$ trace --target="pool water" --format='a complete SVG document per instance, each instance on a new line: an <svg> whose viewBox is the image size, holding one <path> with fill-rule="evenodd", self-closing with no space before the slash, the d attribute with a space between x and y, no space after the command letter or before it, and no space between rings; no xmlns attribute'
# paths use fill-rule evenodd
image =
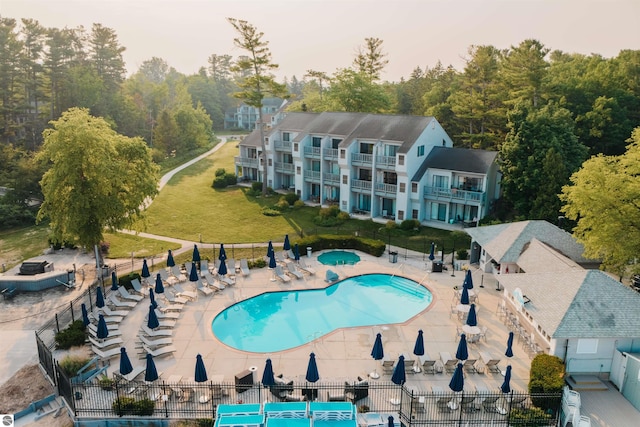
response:
<svg viewBox="0 0 640 427"><path fill-rule="evenodd" d="M352 252L342 251L331 251L322 254L318 256L318 261L325 265L353 265L360 261L360 257L356 254Z"/></svg>
<svg viewBox="0 0 640 427"><path fill-rule="evenodd" d="M369 274L348 278L323 289L271 292L265 293L243 301L229 307L216 316L212 323L212 330L215 336L226 345L242 351L264 353L286 350L300 346L341 328L372 326L405 322L426 309L432 301L432 295L428 289L414 281L403 277L380 274Z"/></svg>

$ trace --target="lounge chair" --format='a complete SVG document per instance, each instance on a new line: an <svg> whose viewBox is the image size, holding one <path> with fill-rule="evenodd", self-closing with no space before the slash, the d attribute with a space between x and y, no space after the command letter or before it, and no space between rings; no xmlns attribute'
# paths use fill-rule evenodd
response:
<svg viewBox="0 0 640 427"><path fill-rule="evenodd" d="M385 374L392 375L394 370L394 361L392 360L383 360L382 365L383 374Z"/></svg>
<svg viewBox="0 0 640 427"><path fill-rule="evenodd" d="M175 295L171 292L166 291L163 293L165 300L172 304L185 304L189 301L187 300L189 299Z"/></svg>
<svg viewBox="0 0 640 427"><path fill-rule="evenodd" d="M286 250L286 254L289 259L293 260L295 259L295 255L293 251L290 248L287 252Z"/></svg>
<svg viewBox="0 0 640 427"><path fill-rule="evenodd" d="M301 258L298 263L298 268L304 271L305 271L311 275L314 275L316 272L313 268L307 265L305 261Z"/></svg>
<svg viewBox="0 0 640 427"><path fill-rule="evenodd" d="M344 394L346 398L354 404L360 400L368 397L369 393L369 385L368 381L362 380L359 376L359 382L353 383L345 382Z"/></svg>
<svg viewBox="0 0 640 427"><path fill-rule="evenodd" d="M291 278L284 273L281 266L279 265L275 268L274 272L277 277L283 282L290 282L291 280Z"/></svg>
<svg viewBox="0 0 640 427"><path fill-rule="evenodd" d="M104 307L100 308L96 308L96 312L94 312L97 318L100 313L100 312L105 316L116 316L125 317L128 313L128 311L118 310L113 310L109 307L106 304Z"/></svg>
<svg viewBox="0 0 640 427"><path fill-rule="evenodd" d="M478 361L475 359L468 359L464 361L463 367L464 371L471 373L476 373L477 371L475 365L475 363Z"/></svg>
<svg viewBox="0 0 640 427"><path fill-rule="evenodd" d="M128 374L124 375L120 374L117 370L113 372L115 376L122 378L128 381L132 381L136 380L136 378L146 371L146 366L140 366L140 365L133 368L133 371Z"/></svg>
<svg viewBox="0 0 640 427"><path fill-rule="evenodd" d="M91 344L96 347L104 351L115 346L120 347L123 343L123 339L120 337L108 337L108 339L101 341L96 338L94 338L89 334L88 338Z"/></svg>
<svg viewBox="0 0 640 427"><path fill-rule="evenodd" d="M138 302L145 298L141 295L137 295L131 294L122 286L118 288L118 290L120 297L126 300L134 301Z"/></svg>
<svg viewBox="0 0 640 427"><path fill-rule="evenodd" d="M405 359L404 362L405 370L405 374L414 374L416 373L415 368L415 360L413 359Z"/></svg>
<svg viewBox="0 0 640 427"><path fill-rule="evenodd" d="M111 292L108 297L108 299L107 303L112 305L116 307L117 308L123 308L130 309L134 308L137 304L137 302L133 301L124 301L119 299L115 293Z"/></svg>
<svg viewBox="0 0 640 427"><path fill-rule="evenodd" d="M180 282L183 282L187 280L187 277L183 274L178 266L175 266L171 267L171 272L176 279Z"/></svg>
<svg viewBox="0 0 640 427"><path fill-rule="evenodd" d="M146 354L151 354L154 358L156 357L160 357L172 354L178 350L175 346L171 345L160 347L154 350L143 344L143 348Z"/></svg>
<svg viewBox="0 0 640 427"><path fill-rule="evenodd" d="M190 300L191 301L193 301L197 300L197 293L193 291L188 291L184 290L181 286L176 284L173 288L177 291L175 295L179 297L184 297Z"/></svg>
<svg viewBox="0 0 640 427"><path fill-rule="evenodd" d="M440 397L437 401L437 407L439 412L448 413L452 412L453 410L451 402L453 397L447 396L443 397Z"/></svg>
<svg viewBox="0 0 640 427"><path fill-rule="evenodd" d="M197 287L197 290L204 294L206 296L212 295L215 292L204 284L202 281L203 280L198 280L196 287Z"/></svg>
<svg viewBox="0 0 640 427"><path fill-rule="evenodd" d="M123 320L123 316L103 316L104 319L107 324L118 324ZM89 318L95 320L96 324L97 323L99 319L99 315L97 315L93 313L89 313Z"/></svg>
<svg viewBox="0 0 640 427"><path fill-rule="evenodd" d="M115 324L107 324L108 332L109 330L109 336L111 337L116 336L120 336L123 334L122 333L119 329L119 325ZM97 326L91 323L86 328L90 331L88 332L94 336L97 336Z"/></svg>
<svg viewBox="0 0 640 427"><path fill-rule="evenodd" d="M95 355L104 360L108 360L109 359L120 355L121 351L119 347L112 348L107 350L102 350L94 346L92 346L92 350Z"/></svg>
<svg viewBox="0 0 640 427"><path fill-rule="evenodd" d="M208 260L204 260L204 259L200 261L200 274L203 275L204 275L204 273L209 271L208 262Z"/></svg>
<svg viewBox="0 0 640 427"><path fill-rule="evenodd" d="M499 397L500 396L496 393L495 395L491 395L484 398L482 402L482 406L485 412L490 413L497 413L500 411L497 406L497 401Z"/></svg>
<svg viewBox="0 0 640 427"><path fill-rule="evenodd" d="M486 370L491 373L500 373L500 369L498 366L499 361L500 363L500 359L496 359L492 357L489 353L485 352L481 352L480 355L483 361Z"/></svg>
<svg viewBox="0 0 640 427"><path fill-rule="evenodd" d="M139 334L138 338L142 343L144 345L152 349L156 349L156 348L168 345L172 345L173 343L172 337L168 337L152 339L149 338L143 334Z"/></svg>
<svg viewBox="0 0 640 427"><path fill-rule="evenodd" d="M284 258L282 254L274 250L274 255L276 262L283 264L284 262Z"/></svg>
<svg viewBox="0 0 640 427"><path fill-rule="evenodd" d="M156 311L156 315L159 320L176 320L180 318L180 313L175 311L165 311L159 310L157 307Z"/></svg>
<svg viewBox="0 0 640 427"><path fill-rule="evenodd" d="M338 281L339 279L339 275L331 270L327 270L325 280L325 282L329 283L333 283Z"/></svg>
<svg viewBox="0 0 640 427"><path fill-rule="evenodd" d="M435 374L435 360L430 360L430 357L426 354L422 356L420 356L420 360L423 374Z"/></svg>
<svg viewBox="0 0 640 427"><path fill-rule="evenodd" d="M240 261L240 272L241 272L243 276L247 276L250 274L250 270L248 266L248 262L246 258L242 258Z"/></svg>
<svg viewBox="0 0 640 427"><path fill-rule="evenodd" d="M178 303L168 303L159 298L156 298L157 308L159 310L162 312L179 312L184 308L184 304Z"/></svg>
<svg viewBox="0 0 640 427"><path fill-rule="evenodd" d="M235 284L235 282L233 279L226 275L218 275L218 280L224 284L225 285L231 286Z"/></svg>
<svg viewBox="0 0 640 427"><path fill-rule="evenodd" d="M148 292L148 288L146 285L144 288L138 279L132 279L131 282L133 289L136 293L142 296L146 295Z"/></svg>
<svg viewBox="0 0 640 427"><path fill-rule="evenodd" d="M286 265L288 272L294 276L298 279L302 279L304 276L297 268L293 262L287 260Z"/></svg>
<svg viewBox="0 0 640 427"><path fill-rule="evenodd" d="M476 395L470 394L465 394L462 398L460 402L461 411L469 413L470 412L474 412L480 409L475 403L476 397Z"/></svg>
<svg viewBox="0 0 640 427"><path fill-rule="evenodd" d="M161 329L153 330L147 327L147 325L143 325L140 330L142 334L143 334L150 337L170 337L173 335L173 331L170 329Z"/></svg>
<svg viewBox="0 0 640 427"><path fill-rule="evenodd" d="M457 359L451 357L451 355L447 352L441 352L440 355L440 359L442 362L444 366L445 372L449 373L453 373L455 370L458 362Z"/></svg>
<svg viewBox="0 0 640 427"><path fill-rule="evenodd" d="M226 261L227 265L227 269L228 271L227 275L231 276L235 276L236 272L236 262L234 258L231 258Z"/></svg>
<svg viewBox="0 0 640 427"><path fill-rule="evenodd" d="M209 286L214 288L214 290L221 290L225 289L225 286L219 281L209 272L204 272L204 277L207 282Z"/></svg>

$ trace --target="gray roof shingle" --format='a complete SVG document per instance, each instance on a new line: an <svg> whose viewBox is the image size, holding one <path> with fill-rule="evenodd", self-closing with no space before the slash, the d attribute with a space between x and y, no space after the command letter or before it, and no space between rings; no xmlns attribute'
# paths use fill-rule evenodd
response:
<svg viewBox="0 0 640 427"><path fill-rule="evenodd" d="M415 182L420 181L427 169L432 168L482 174L486 174L498 156L498 152L474 149L441 147L439 146L433 148L411 180Z"/></svg>

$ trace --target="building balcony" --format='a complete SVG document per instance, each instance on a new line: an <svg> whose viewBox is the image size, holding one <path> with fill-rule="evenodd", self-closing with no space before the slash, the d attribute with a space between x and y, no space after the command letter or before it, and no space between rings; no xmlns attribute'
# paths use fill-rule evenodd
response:
<svg viewBox="0 0 640 427"><path fill-rule="evenodd" d="M319 147L304 147L303 153L304 157L311 158L315 158L319 159L321 156L321 148Z"/></svg>
<svg viewBox="0 0 640 427"><path fill-rule="evenodd" d="M239 156L235 156L237 157L234 157L234 163L239 166L246 167L250 167L257 168L258 166L258 159L256 158L252 158Z"/></svg>
<svg viewBox="0 0 640 427"><path fill-rule="evenodd" d="M434 198L438 200L480 204L485 202L486 196L485 192L478 191L462 190L455 188L429 187L425 187L424 192L424 197L429 198Z"/></svg>
<svg viewBox="0 0 640 427"><path fill-rule="evenodd" d="M372 165L373 161L373 154L353 153L351 155L351 160L353 165Z"/></svg>
<svg viewBox="0 0 640 427"><path fill-rule="evenodd" d="M313 182L318 183L320 182L321 172L317 171L313 171L305 170L304 173L304 177L305 181L309 181Z"/></svg>
<svg viewBox="0 0 640 427"><path fill-rule="evenodd" d="M394 156L376 156L376 167L390 169L395 169L396 163L396 157Z"/></svg>
<svg viewBox="0 0 640 427"><path fill-rule="evenodd" d="M338 159L338 149L326 148L322 150L322 152L325 160L333 160Z"/></svg>
<svg viewBox="0 0 640 427"><path fill-rule="evenodd" d="M295 173L294 172L294 163L275 162L274 166L276 172L281 172L291 174Z"/></svg>
<svg viewBox="0 0 640 427"><path fill-rule="evenodd" d="M351 182L351 189L356 191L365 192L370 192L372 187L372 182L368 181L352 179Z"/></svg>
<svg viewBox="0 0 640 427"><path fill-rule="evenodd" d="M379 195L394 196L396 196L397 192L397 185L395 184L376 183L375 186L375 193Z"/></svg>
<svg viewBox="0 0 640 427"><path fill-rule="evenodd" d="M291 152L292 147L292 143L289 141L280 141L276 140L274 144L275 149L276 151L280 151Z"/></svg>
<svg viewBox="0 0 640 427"><path fill-rule="evenodd" d="M339 184L340 180L340 176L339 174L325 173L323 175L323 180L325 184Z"/></svg>

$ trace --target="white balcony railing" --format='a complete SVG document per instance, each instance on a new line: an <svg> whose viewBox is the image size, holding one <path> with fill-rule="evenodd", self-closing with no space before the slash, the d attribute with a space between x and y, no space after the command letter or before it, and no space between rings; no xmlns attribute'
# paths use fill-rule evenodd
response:
<svg viewBox="0 0 640 427"><path fill-rule="evenodd" d="M373 159L373 155L372 154L352 153L351 158L353 163L368 164L372 164Z"/></svg>
<svg viewBox="0 0 640 427"><path fill-rule="evenodd" d="M304 156L307 157L311 157L320 158L321 152L321 148L319 147L304 147Z"/></svg>
<svg viewBox="0 0 640 427"><path fill-rule="evenodd" d="M293 163L275 162L275 169L277 172L292 173L294 172L294 165Z"/></svg>
<svg viewBox="0 0 640 427"><path fill-rule="evenodd" d="M376 166L383 167L388 167L390 168L395 167L396 163L396 157L394 156L377 156L376 159Z"/></svg>
<svg viewBox="0 0 640 427"><path fill-rule="evenodd" d="M372 182L368 181L352 179L351 182L351 188L353 189L370 191L372 187Z"/></svg>
<svg viewBox="0 0 640 427"><path fill-rule="evenodd" d="M462 190L454 188L432 187L425 187L424 192L424 197L434 197L442 199L446 199L460 201L480 203L485 201L485 192L476 191Z"/></svg>
<svg viewBox="0 0 640 427"><path fill-rule="evenodd" d="M396 195L397 191L397 185L394 184L376 183L375 187L375 191L379 193L383 193L387 194Z"/></svg>
<svg viewBox="0 0 640 427"><path fill-rule="evenodd" d="M234 163L237 165L245 167L258 167L258 160L257 158L253 158L237 156L235 157L234 158Z"/></svg>
<svg viewBox="0 0 640 427"><path fill-rule="evenodd" d="M304 178L315 182L319 182L320 180L321 172L317 171L313 171L305 170L304 173Z"/></svg>
<svg viewBox="0 0 640 427"><path fill-rule="evenodd" d="M325 173L324 172L323 177L324 182L329 183L339 183L340 179L340 175L338 174L329 173Z"/></svg>

